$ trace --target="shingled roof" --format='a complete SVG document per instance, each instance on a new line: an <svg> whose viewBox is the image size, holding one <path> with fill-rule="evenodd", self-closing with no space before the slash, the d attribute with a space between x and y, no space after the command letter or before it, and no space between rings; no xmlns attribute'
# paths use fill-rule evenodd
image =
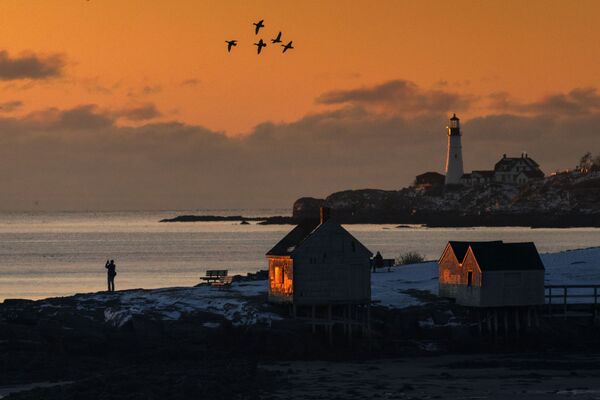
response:
<svg viewBox="0 0 600 400"><path fill-rule="evenodd" d="M543 270L545 269L534 243L530 242L518 243L504 243L500 241L498 242L471 242L469 246L472 250L478 264L482 271L517 270Z"/></svg>
<svg viewBox="0 0 600 400"><path fill-rule="evenodd" d="M290 256L299 244L300 245L320 224L320 220L305 220L298 225L274 246L266 255L275 256Z"/></svg>

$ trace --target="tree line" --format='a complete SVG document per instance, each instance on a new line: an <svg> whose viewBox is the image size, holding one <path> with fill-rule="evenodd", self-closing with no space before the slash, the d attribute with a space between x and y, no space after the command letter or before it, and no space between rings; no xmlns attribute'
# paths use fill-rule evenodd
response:
<svg viewBox="0 0 600 400"><path fill-rule="evenodd" d="M579 169L585 171L600 171L600 155L593 156L591 152L587 152L580 158Z"/></svg>

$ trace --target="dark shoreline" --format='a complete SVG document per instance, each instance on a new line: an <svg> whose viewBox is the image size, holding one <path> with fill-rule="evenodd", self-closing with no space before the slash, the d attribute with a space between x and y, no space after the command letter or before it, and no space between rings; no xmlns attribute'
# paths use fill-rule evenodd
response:
<svg viewBox="0 0 600 400"><path fill-rule="evenodd" d="M341 224L368 224L421 225L432 228L489 227L521 227L534 229L545 228L600 228L600 215L596 214L586 215L588 214L573 213L560 215L554 214L519 214L459 215L438 214L420 215L383 215L376 213L369 215L358 215L354 213L335 213L333 218ZM292 216L279 216L257 217L200 215L182 215L163 219L158 222L238 222L242 224L252 221L262 225L295 225L301 222L304 218Z"/></svg>
<svg viewBox="0 0 600 400"><path fill-rule="evenodd" d="M499 368L509 367L513 369L506 378L518 383L522 377L512 375L525 363L523 374L536 373L535 379L553 380L553 375L544 376L543 366L552 361L552 369L578 373L566 376L565 387L579 384L579 378L593 379L598 368L598 355L600 349L599 322L588 318L541 318L539 327L524 327L518 336L514 332L482 333L477 328L476 313L429 293L413 290L412 295L424 301L422 305L398 309L372 305L372 336L357 335L351 344L343 331L334 331L334 340L329 343L323 330L312 334L310 324L289 317L289 308L266 303L266 293L248 297L244 300L281 317L268 323L234 325L222 315L199 309L191 309L176 320L163 319L154 307L135 315L125 323L116 325L106 320L106 309L118 309L130 299L144 293L163 293L164 289L137 289L97 298L97 293L34 301L11 300L0 303L0 386L14 386L35 382L71 382L60 386L41 388L8 396L6 400L73 400L83 398L143 400L156 397L164 400L213 399L239 399L282 398L302 399L317 384L323 386L319 398L338 399L337 392L329 392L329 387L353 388L344 376L369 374L369 379L375 379L382 364L395 364L399 369L392 374L396 379L382 375L371 390L384 395L395 381L424 361L427 365L420 376L439 375L439 385L444 386L456 369L467 368L472 359L475 364L473 371L484 368L493 376ZM428 390L426 386L414 382L394 389L405 394ZM351 399L368 398L358 391L343 397ZM471 387L473 395L485 393L485 387ZM321 375L316 383L302 384L315 375ZM227 292L216 291L216 296L227 296ZM403 359L399 364L387 360ZM216 321L221 325L217 328L211 327ZM345 371L337 376L330 372ZM469 373L464 382L472 380Z"/></svg>

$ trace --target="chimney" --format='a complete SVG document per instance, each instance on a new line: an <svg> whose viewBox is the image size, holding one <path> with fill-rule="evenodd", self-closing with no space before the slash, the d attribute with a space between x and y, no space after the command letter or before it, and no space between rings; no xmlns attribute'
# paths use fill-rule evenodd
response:
<svg viewBox="0 0 600 400"><path fill-rule="evenodd" d="M320 223L322 224L324 223L329 219L331 210L329 207L321 207L320 210Z"/></svg>

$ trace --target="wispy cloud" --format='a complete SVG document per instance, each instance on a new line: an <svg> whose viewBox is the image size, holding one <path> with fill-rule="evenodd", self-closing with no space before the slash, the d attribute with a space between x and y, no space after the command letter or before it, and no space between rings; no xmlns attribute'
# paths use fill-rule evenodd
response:
<svg viewBox="0 0 600 400"><path fill-rule="evenodd" d="M25 104L21 101L15 100L17 101L11 101L0 103L0 112L9 113L15 111L19 109Z"/></svg>

